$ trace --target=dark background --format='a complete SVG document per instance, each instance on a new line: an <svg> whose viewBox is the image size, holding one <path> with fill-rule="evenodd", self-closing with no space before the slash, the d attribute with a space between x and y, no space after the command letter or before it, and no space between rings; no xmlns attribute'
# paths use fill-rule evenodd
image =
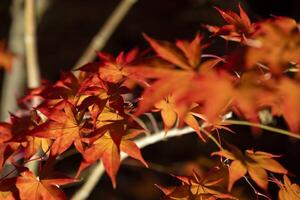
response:
<svg viewBox="0 0 300 200"><path fill-rule="evenodd" d="M42 72L42 77L53 81L58 79L61 70L68 70L73 66L85 49L92 38L119 2L119 0L52 0L51 5L44 15L38 27L38 44L39 60ZM115 54L123 50L127 50L134 47L145 47L146 44L141 35L144 32L156 38L171 40L178 38L191 38L196 32L200 30L202 23L213 24L220 24L223 22L218 14L213 7L217 6L234 10L237 10L237 0L139 0L133 7L117 29L103 50ZM297 0L247 0L249 1L241 1L253 20L276 15L290 16L297 19L300 19L300 2ZM9 8L11 0L1 0L0 7L0 39L7 39L9 30L10 20Z"/></svg>
<svg viewBox="0 0 300 200"><path fill-rule="evenodd" d="M39 61L43 78L53 81L57 80L61 71L70 70L79 58L92 38L119 2L119 0L53 0L49 8L44 15L38 27L38 47ZM147 44L140 33L144 32L157 39L172 40L179 38L191 39L197 31L203 31L200 24L223 24L222 20L213 7L218 6L225 9L237 10L237 0L139 0L132 8L106 45L104 50L115 55L124 50L128 50L134 47L147 48ZM191 173L191 168L197 168L198 164L209 166L208 156L214 148L209 144L205 145L199 141L196 135L190 135L179 138L172 139L167 142L162 142L143 149L143 155L152 167L148 169L143 168L137 163L127 160L121 168L117 178L118 186L116 190L112 189L109 179L105 176L91 195L90 199L138 199L143 200L158 199L160 194L159 190L155 188L154 183L165 184L171 184L175 181L168 173ZM244 149L253 148L285 156L280 160L293 174L300 175L299 153L299 142L291 141L284 137L264 132L261 137L253 138L248 128L239 128L231 127L238 133L233 137L227 134L228 140ZM268 17L272 15L289 16L300 20L300 0L250 0L240 2L254 21ZM10 26L10 18L9 9L11 0L0 0L0 39L7 40ZM74 155L59 163L58 168L67 173L71 174L75 171L80 159L79 155ZM224 48L224 41L218 40L212 44L215 50L213 52L221 55ZM80 185L65 189L70 196ZM249 186L246 190L251 193Z"/></svg>

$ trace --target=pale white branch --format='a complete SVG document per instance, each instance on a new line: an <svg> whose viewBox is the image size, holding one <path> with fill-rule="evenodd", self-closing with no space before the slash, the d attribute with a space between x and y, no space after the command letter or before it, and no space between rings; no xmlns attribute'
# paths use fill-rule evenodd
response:
<svg viewBox="0 0 300 200"><path fill-rule="evenodd" d="M41 1L38 8L36 5L37 0L25 0L25 8L24 17L25 21L24 34L25 52L26 58L27 85L28 88L32 89L40 86L41 82L40 70L38 62L37 40L36 35L36 19L39 7L41 12L45 11L47 7L49 2L45 1ZM27 164L28 168L36 174L37 174L38 170L38 163L41 161L36 160ZM31 104L32 107L36 107L40 102L39 96L32 99ZM39 156L40 152L37 152L35 156ZM42 15L42 13L38 14Z"/></svg>
<svg viewBox="0 0 300 200"><path fill-rule="evenodd" d="M12 3L10 12L11 12L12 23L10 29L8 45L10 51L14 53L15 56L13 60L12 71L4 73L4 79L1 94L1 120L3 121L9 119L9 112L13 112L17 111L17 105L16 98L22 96L26 85L25 80L25 73L26 75L25 66L25 54L24 33L25 29L24 24L25 23L24 16L24 6L25 0L13 0ZM36 11L38 14L40 20L50 4L51 0L39 0L35 3L37 3ZM38 80L37 83L40 81L30 75L29 75L28 79L33 80ZM35 86L36 84L30 84Z"/></svg>
<svg viewBox="0 0 300 200"><path fill-rule="evenodd" d="M101 178L105 170L103 165L102 162L99 162L92 171L86 181L80 189L75 193L71 199L72 200L83 200L88 199L88 198L90 194ZM186 127L182 129L173 129L169 131L168 132L166 136L165 131L161 131L145 137L135 140L135 142L140 149L141 149L149 145L154 144L158 142L166 140L169 138L173 137L180 136L194 132L193 128L188 127ZM121 161L128 157L128 155L123 153L121 153Z"/></svg>
<svg viewBox="0 0 300 200"><path fill-rule="evenodd" d="M25 11L24 15L25 21L25 30L24 34L25 48L27 76L27 84L28 88L34 88L39 86L40 84L40 74L38 62L37 48L36 39L36 13L35 0L25 0Z"/></svg>

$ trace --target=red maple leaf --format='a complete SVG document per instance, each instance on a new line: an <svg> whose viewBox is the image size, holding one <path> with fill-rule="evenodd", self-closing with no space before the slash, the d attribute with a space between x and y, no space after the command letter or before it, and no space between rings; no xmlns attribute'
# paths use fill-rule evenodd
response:
<svg viewBox="0 0 300 200"><path fill-rule="evenodd" d="M244 42L253 45L250 40L247 39L254 33L256 29L256 25L251 23L251 22L248 16L239 3L239 15L236 13L232 11L228 10L225 11L217 7L216 6L217 11L221 14L222 17L228 24L225 25L220 27L216 26L206 25L204 26L210 31L216 35L219 35L225 39L228 40L240 42Z"/></svg>
<svg viewBox="0 0 300 200"><path fill-rule="evenodd" d="M27 169L23 169L19 176L16 179L16 186L19 192L20 198L20 199L29 200L33 199L56 200L63 200L67 199L64 193L59 187L59 186L72 183L77 181L76 179L68 178L64 176L63 176L59 178L52 178L44 177L44 176L43 172L40 177L35 176L32 172Z"/></svg>
<svg viewBox="0 0 300 200"><path fill-rule="evenodd" d="M150 87L146 88L142 96L142 99L137 110L136 115L141 114L149 110L158 102L171 95L174 101L180 122L183 122L186 115L194 102L203 104L205 108L204 111L207 116L207 120L211 122L215 121L227 107L232 92L231 81L224 72L220 72L212 69L216 64L222 60L221 58L211 59L201 62L201 56L202 50L206 45L201 44L202 38L200 35L196 35L195 39L191 42L185 41L177 41L176 46L169 42L155 40L145 35L146 38L152 47L160 57L173 64L179 68L169 69L169 71L166 75L158 76L157 79ZM215 98L209 98L209 94ZM218 92L222 89L223 93ZM214 106L209 105L214 104Z"/></svg>
<svg viewBox="0 0 300 200"><path fill-rule="evenodd" d="M171 187L165 187L156 185L165 195L164 199L181 199L185 200L194 199L205 199L209 200L226 199L236 199L236 198L228 194L221 192L220 193L220 188L216 187L221 181L222 183L222 179L218 179L210 180L209 177L212 173L215 173L218 168L213 168L212 170L202 176L202 177L194 171L192 176L174 176L181 181L181 186Z"/></svg>
<svg viewBox="0 0 300 200"><path fill-rule="evenodd" d="M140 161L147 167L148 165L144 160L137 145L133 141L129 140L140 134L142 130L136 130L130 129L132 130L126 128L126 124L122 121L115 121L110 124L102 126L104 134L98 139L94 141L90 147L86 149L83 155L85 160L81 164L79 169L78 174L83 170L98 160L101 159L105 168L105 169L112 181L113 186L116 187L116 175L120 165L120 153L121 151L127 154L131 157L136 159Z"/></svg>
<svg viewBox="0 0 300 200"><path fill-rule="evenodd" d="M236 146L230 145L231 151L225 150L218 151L213 153L212 155L216 155L224 157L232 161L229 167L229 178L228 189L230 192L235 182L243 177L248 172L250 176L257 185L263 189L266 190L268 186L268 178L267 171L278 173L287 174L288 171L283 167L280 163L273 159L274 158L279 157L277 156L266 152L258 151L254 152L253 150L247 150L244 155Z"/></svg>
<svg viewBox="0 0 300 200"><path fill-rule="evenodd" d="M59 155L65 151L74 143L76 149L80 152L84 152L84 146L82 140L82 128L84 125L84 121L82 121L82 116L78 116L75 108L69 101L65 101L57 107L63 107L63 111L55 107L47 112L46 115L49 119L44 123L41 124L28 133L29 135L37 137L44 138L52 139L55 141L51 145L51 155Z"/></svg>

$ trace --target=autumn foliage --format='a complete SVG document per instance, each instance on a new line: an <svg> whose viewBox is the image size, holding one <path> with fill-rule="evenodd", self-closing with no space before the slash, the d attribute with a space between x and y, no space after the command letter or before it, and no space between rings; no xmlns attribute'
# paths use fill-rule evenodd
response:
<svg viewBox="0 0 300 200"><path fill-rule="evenodd" d="M190 176L174 176L181 182L181 186L157 186L163 193L165 199L239 199L230 193L238 180L249 179L262 191L259 195L268 198L268 186L271 179L278 187L278 199L283 200L300 199L300 189L296 183L291 183L288 170L275 159L280 156L254 149L250 149L243 152L237 147L227 143L223 137L217 137L219 129L223 129L231 134L230 125L251 125L253 134L259 135L263 129L287 135L292 138L300 139L300 72L297 67L300 60L300 34L298 25L295 20L284 17L276 17L253 23L239 5L239 13L216 8L225 21L225 26L204 25L212 34L211 41L216 37L222 37L227 42L236 43L236 49L223 56L212 55L203 53L209 46L210 41L201 34L196 34L192 41L180 40L173 42L157 40L143 34L153 51L141 51L134 49L126 53L122 52L116 57L102 52L98 53L99 61L81 66L78 78L71 72L62 74L62 78L53 84L46 81L41 87L31 90L19 101L24 111L22 116L11 115L10 122L0 122L0 170L8 163L14 166L13 172L3 174L0 183L0 199L32 199L32 195L39 199L67 199L59 186L79 181L80 173L100 159L115 188L117 185L116 177L120 164L120 153L122 152L139 161L146 167L148 166L134 140L138 138L146 137L144 128L135 119L147 112L160 112L162 119L165 133L175 127L191 126L203 144L210 139L217 144L218 151L211 153L212 159L219 158L219 164L206 174L200 175L196 172L191 172ZM74 149L83 156L76 177L67 177L55 171L53 167L57 158L70 149ZM259 115L263 110L273 117L282 117L287 125L288 130L267 126ZM39 161L39 171L36 175L26 167L27 163ZM42 101L37 107L31 108L30 102L37 97ZM225 169L229 180L223 180L224 174L216 178L221 168ZM137 87L142 88L141 96L135 91ZM232 114L236 118L228 118L228 113Z"/></svg>

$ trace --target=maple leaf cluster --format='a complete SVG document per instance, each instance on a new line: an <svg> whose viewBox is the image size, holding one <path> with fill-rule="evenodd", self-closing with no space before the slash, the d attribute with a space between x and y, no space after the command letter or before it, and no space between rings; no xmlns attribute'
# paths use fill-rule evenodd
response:
<svg viewBox="0 0 300 200"><path fill-rule="evenodd" d="M127 53L122 52L116 57L103 53L98 53L99 61L86 64L79 69L80 73L78 77L71 73L64 73L59 81L53 84L46 82L40 87L30 91L19 102L26 111L22 116L11 115L11 122L0 122L0 171L4 168L5 164L10 163L15 167L16 176L11 178L4 175L0 182L0 194L3 199L29 199L33 194L39 199L66 199L64 193L59 189L59 185L74 183L77 179L60 176L48 167L54 163L57 158L73 147L83 158L77 173L77 177L89 166L101 160L115 188L116 186L116 177L120 164L120 153L124 152L148 167L133 139L141 136L145 130L134 119L147 112L160 112L166 134L172 127L188 125L193 128L203 142L213 137L212 132L221 128L229 130L230 121L225 121L224 116L231 111L239 117L253 122L260 123L259 111L268 110L271 115L283 117L292 133L299 134L300 128L300 74L298 67L300 56L300 34L297 24L293 19L278 17L258 22L252 23L243 9L239 6L240 14L217 9L228 25L220 26L205 26L216 36L220 36L226 40L238 42L237 50L223 57L210 55L203 53L209 45L201 34L197 34L192 41L179 40L174 43L165 41L156 40L146 35L143 35L155 52L132 50ZM227 188L230 192L235 182L249 174L250 178L263 190L268 189L268 172L287 174L288 172L280 163L274 160L275 155L260 151L247 150L244 155L238 148L229 145L229 151L220 146L220 151L213 153L229 161L228 168L229 179ZM221 180L207 181L196 173L191 177L176 177L182 182L182 186L169 189L159 186L168 199L235 199L233 196L214 188ZM299 198L299 194L291 194L294 188L299 188L296 184L292 184L285 175L283 184L277 181L280 188L279 197L284 200L293 195ZM22 165L39 159L41 169L38 176ZM33 109L28 105L38 97L41 103ZM143 89L141 96L136 95L135 89L137 86ZM138 101L138 107L133 105Z"/></svg>

